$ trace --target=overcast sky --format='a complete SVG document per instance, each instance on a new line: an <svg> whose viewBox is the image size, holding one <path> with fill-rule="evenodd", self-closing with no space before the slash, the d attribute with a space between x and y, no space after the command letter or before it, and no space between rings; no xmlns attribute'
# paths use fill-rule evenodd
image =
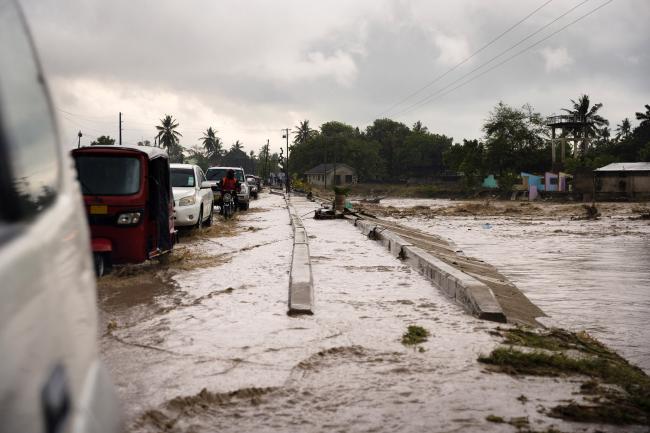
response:
<svg viewBox="0 0 650 433"><path fill-rule="evenodd" d="M162 0L60 1L22 0L54 98L65 144L75 146L77 131L82 129L84 143L99 135L118 136L118 111L123 111L125 144L154 138L154 126L167 113L178 119L184 147L194 146L208 125L216 128L228 148L238 138L247 150L258 151L268 138L276 151L282 143L281 130L308 118L314 128L328 120L338 120L363 129L377 117L390 117L410 125L419 119L432 131L452 136L458 143L464 138L480 138L482 123L498 100L517 107L529 103L544 115L558 112L584 92L605 105L601 113L614 125L650 103L650 0L616 0L517 57L461 87L431 99L404 112L408 107L441 89L450 90L540 40L609 0L554 0L483 51L397 107L393 106L446 72L532 12L548 0L350 0L338 1L240 0L166 1ZM460 78L582 2L574 11L466 78Z"/></svg>

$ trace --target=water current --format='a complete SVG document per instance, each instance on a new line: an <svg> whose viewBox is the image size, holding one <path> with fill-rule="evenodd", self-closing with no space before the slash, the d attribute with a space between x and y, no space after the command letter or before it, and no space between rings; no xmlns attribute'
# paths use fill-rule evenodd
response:
<svg viewBox="0 0 650 433"><path fill-rule="evenodd" d="M585 330L619 352L633 363L650 372L650 255L650 223L642 220L631 220L626 216L614 216L595 221L573 221L567 218L493 217L440 216L433 218L413 218L397 220L403 224L451 239L465 254L479 258L495 266L514 283L558 325L573 330ZM386 200L382 204L402 207L418 205L433 206L447 205L449 201L416 200L400 201Z"/></svg>

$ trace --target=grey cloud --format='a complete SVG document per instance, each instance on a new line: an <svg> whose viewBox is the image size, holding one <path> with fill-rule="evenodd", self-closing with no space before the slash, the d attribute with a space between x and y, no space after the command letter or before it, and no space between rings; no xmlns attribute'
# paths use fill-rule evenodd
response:
<svg viewBox="0 0 650 433"><path fill-rule="evenodd" d="M459 38L472 52L539 5L543 1L477 0L446 2L391 0L354 2L248 1L196 1L190 2L140 1L88 2L80 0L48 3L25 0L24 5L46 68L56 84L87 78L109 86L117 82L151 92L162 91L195 97L216 113L237 119L240 130L226 131L231 137L240 136L247 142L262 143L266 134L241 125L277 125L277 129L299 121L291 116L306 115L315 123L335 119L363 127L391 105L449 68L440 61L441 53L435 37ZM480 136L481 122L499 99L516 106L529 102L546 114L558 110L584 91L605 104L604 111L614 123L650 102L650 57L648 53L650 4L643 0L617 0L564 32L462 88L397 118L409 124L420 119L433 130L460 138ZM579 2L555 0L523 25L419 96L424 97L509 46ZM566 50L573 62L547 72L542 48ZM93 95L66 95L53 89L62 104L72 112ZM592 0L535 40L605 1ZM190 113L174 113L183 118Z"/></svg>

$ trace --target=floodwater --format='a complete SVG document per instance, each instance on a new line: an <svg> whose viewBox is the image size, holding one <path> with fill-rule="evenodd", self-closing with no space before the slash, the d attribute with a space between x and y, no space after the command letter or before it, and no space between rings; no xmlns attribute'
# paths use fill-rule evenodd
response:
<svg viewBox="0 0 650 433"><path fill-rule="evenodd" d="M429 218L409 218L396 220L402 224L447 238L455 243L467 255L479 258L495 266L515 284L559 326L574 330L585 330L616 350L633 363L650 372L650 254L650 223L646 220L630 220L628 213L590 221L578 221L562 218L463 216L449 216ZM447 200L396 200L383 200L382 205L399 207L422 206L441 207L454 203Z"/></svg>
<svg viewBox="0 0 650 433"><path fill-rule="evenodd" d="M516 377L488 372L476 359L497 347L501 339L489 333L498 325L471 317L416 272L360 233L353 225L341 220L316 221L312 217L316 205L300 198L292 201L308 232L316 299L314 316L287 316L288 285L292 246L288 212L281 196L263 194L249 212L237 215L237 237L198 237L190 245L196 256L206 255L197 269L169 270L147 279L147 285L138 279L131 297L125 284L103 287L100 296L105 332L102 338L102 355L110 370L123 403L129 432L328 432L513 431L511 425L488 423L487 415L527 419L533 430L545 430L552 427L565 431L643 431L639 426L583 425L548 417L544 409L570 400L583 401L579 393L581 378ZM431 333L418 349L401 345L401 338L409 325L419 325Z"/></svg>

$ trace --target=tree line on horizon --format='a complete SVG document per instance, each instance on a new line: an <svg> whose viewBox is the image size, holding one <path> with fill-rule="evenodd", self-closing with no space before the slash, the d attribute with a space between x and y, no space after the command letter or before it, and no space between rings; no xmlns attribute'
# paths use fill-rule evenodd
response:
<svg viewBox="0 0 650 433"><path fill-rule="evenodd" d="M317 130L311 128L309 120L302 121L294 128L289 163L291 176L300 178L308 170L322 163L344 163L355 169L360 182L403 182L411 178L432 179L462 173L467 186L477 186L488 173L505 183L517 177L521 171L542 173L551 169L551 151L550 130L546 125L546 117L527 104L519 108L500 102L492 110L482 126L483 136L479 139L467 139L457 142L451 137L431 131L419 121L410 126L387 118L377 119L364 130L339 121L324 122ZM571 106L562 110L568 114L585 120L582 127L576 130L564 129L561 136L568 139L570 146L566 147L564 171L572 173L583 168L592 169L614 162L650 161L650 105L645 105L645 111L634 113L640 123L634 127L627 117L612 130L608 121L599 114L602 103L592 104L587 94L571 101ZM216 165L241 166L248 172L266 177L271 173L280 171L284 160L282 155L271 154L267 146L263 146L258 153L243 151L243 144L237 139L228 150L213 127L208 127L197 145L187 149L180 145L179 123L170 115L166 115L156 127L157 133L154 144L167 150L171 162L192 162L204 168ZM110 137L103 136L91 144L112 144ZM147 140L139 145L152 145Z"/></svg>

